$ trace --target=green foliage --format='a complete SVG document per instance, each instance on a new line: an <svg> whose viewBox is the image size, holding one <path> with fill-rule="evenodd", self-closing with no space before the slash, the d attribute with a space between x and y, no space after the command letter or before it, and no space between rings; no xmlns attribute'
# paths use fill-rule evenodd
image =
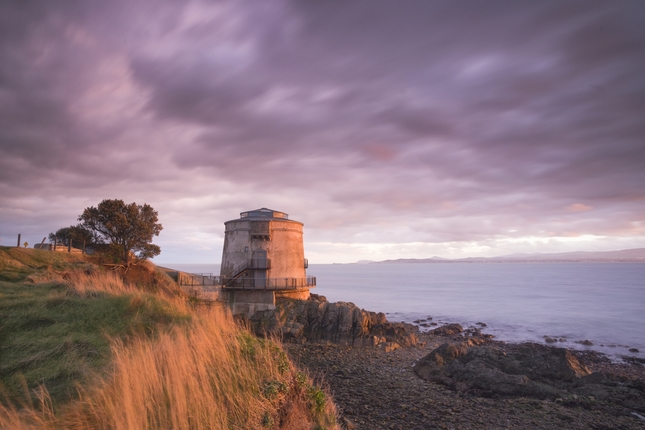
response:
<svg viewBox="0 0 645 430"><path fill-rule="evenodd" d="M265 398L269 400L272 400L276 398L279 392L279 382L277 381L268 381L264 386L262 391Z"/></svg>
<svg viewBox="0 0 645 430"><path fill-rule="evenodd" d="M273 417L268 413L270 412L265 412L264 416L263 414L262 423L263 427L270 428L274 427L275 423L275 421Z"/></svg>
<svg viewBox="0 0 645 430"><path fill-rule="evenodd" d="M326 395L320 388L316 386L312 386L308 391L309 398L311 407L313 412L319 413L323 413L325 408L326 402L327 402Z"/></svg>
<svg viewBox="0 0 645 430"><path fill-rule="evenodd" d="M86 246L103 243L102 239L90 230L87 229L79 224L79 225L61 228L54 233L49 233L49 239L53 244L55 241L64 246L68 246L72 241L72 246L79 248L85 243Z"/></svg>
<svg viewBox="0 0 645 430"><path fill-rule="evenodd" d="M289 389L289 385L283 381L273 380L265 383L263 390L263 394L266 399L271 400L275 399L279 395L277 394L282 394L286 393Z"/></svg>
<svg viewBox="0 0 645 430"><path fill-rule="evenodd" d="M202 303L202 300L195 296L192 296L192 295L188 297L188 303L194 308L198 306L198 305Z"/></svg>
<svg viewBox="0 0 645 430"><path fill-rule="evenodd" d="M241 332L238 336L238 341L240 348L241 352L246 358L255 359L262 339L259 339L247 332Z"/></svg>
<svg viewBox="0 0 645 430"><path fill-rule="evenodd" d="M308 379L306 375L302 372L297 372L295 378L296 384L298 388L302 389L307 386L308 383Z"/></svg>
<svg viewBox="0 0 645 430"><path fill-rule="evenodd" d="M295 376L296 385L302 389L306 389L306 396L310 411L316 422L314 429L320 430L324 430L330 427L336 428L336 415L331 411L327 410L329 399L323 390L319 386L313 385L309 385L309 380L305 374L298 371Z"/></svg>
<svg viewBox="0 0 645 430"><path fill-rule="evenodd" d="M149 204L139 205L135 203L126 204L121 200L116 200L105 199L95 207L86 208L78 219L82 223L78 225L92 232L102 240L109 244L111 253L127 264L130 260L130 252L135 253L138 258L143 259L154 257L161 252L159 246L152 244L153 237L158 236L163 228L158 221L158 213Z"/></svg>
<svg viewBox="0 0 645 430"><path fill-rule="evenodd" d="M282 375L286 374L290 369L290 365L287 356L284 352L285 351L280 350L277 355L278 355L277 360L277 365L279 373Z"/></svg>

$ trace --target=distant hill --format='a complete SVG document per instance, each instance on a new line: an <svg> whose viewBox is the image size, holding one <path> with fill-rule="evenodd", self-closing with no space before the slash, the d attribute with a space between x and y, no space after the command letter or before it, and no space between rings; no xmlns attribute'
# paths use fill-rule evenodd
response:
<svg viewBox="0 0 645 430"><path fill-rule="evenodd" d="M533 254L513 254L505 256L495 257L492 259L505 259L538 260L587 260L591 259L598 260L606 259L611 260L636 260L645 261L645 248L637 248L635 249L630 249L613 251L591 252L580 251L560 253L542 254L543 253Z"/></svg>
<svg viewBox="0 0 645 430"><path fill-rule="evenodd" d="M558 253L518 253L488 258L482 257L474 257L459 259L447 259L439 257L435 257L423 259L399 259L382 261L377 263L438 263L461 262L483 263L542 262L645 262L645 248L631 249L612 251L589 252L581 251Z"/></svg>

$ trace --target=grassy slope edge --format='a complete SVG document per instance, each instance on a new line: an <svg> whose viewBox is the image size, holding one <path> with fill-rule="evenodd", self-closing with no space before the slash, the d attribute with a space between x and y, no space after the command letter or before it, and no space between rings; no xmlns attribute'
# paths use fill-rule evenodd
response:
<svg viewBox="0 0 645 430"><path fill-rule="evenodd" d="M0 384L4 386L4 400L0 402L0 428L115 428L236 429L270 428L293 429L336 428L334 406L325 393L291 363L277 343L256 338L234 324L229 314L219 309L193 308L178 291L172 280L149 263L130 274L130 282L103 270L83 256L35 250L0 247Z"/></svg>

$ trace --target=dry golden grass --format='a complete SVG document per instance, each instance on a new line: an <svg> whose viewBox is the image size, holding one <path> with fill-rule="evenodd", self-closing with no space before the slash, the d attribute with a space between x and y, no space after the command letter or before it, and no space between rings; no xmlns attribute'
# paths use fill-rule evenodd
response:
<svg viewBox="0 0 645 430"><path fill-rule="evenodd" d="M79 387L79 398L54 412L46 392L41 392L41 405L0 406L0 428L17 429L176 429L255 429L268 428L291 429L337 429L335 407L324 392L312 385L311 380L293 366L277 343L257 338L235 325L229 313L218 309L194 312L191 323L162 330L153 338L141 336L124 343L118 340L113 341L111 371L96 378L96 383L89 387ZM91 296L100 293L138 297L142 292L113 273L100 272L93 274L74 274L68 281L68 286L81 296ZM180 299L168 299L180 306Z"/></svg>
<svg viewBox="0 0 645 430"><path fill-rule="evenodd" d="M135 286L124 281L122 276L114 272L100 271L90 273L84 272L77 272L71 273L66 276L66 285L72 290L83 297L92 296L101 293L117 295L141 294L141 290Z"/></svg>
<svg viewBox="0 0 645 430"><path fill-rule="evenodd" d="M135 292L144 292L156 294L168 298L182 297L186 299L186 295L167 274L148 261L141 261L137 264L132 266L126 271L122 269L112 270L92 270L68 272L64 276L69 286L80 294L103 292L111 294L129 294Z"/></svg>

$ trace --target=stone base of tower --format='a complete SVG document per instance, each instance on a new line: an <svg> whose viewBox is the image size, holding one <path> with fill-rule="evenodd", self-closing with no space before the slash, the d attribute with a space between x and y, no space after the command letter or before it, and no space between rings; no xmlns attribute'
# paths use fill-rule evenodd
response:
<svg viewBox="0 0 645 430"><path fill-rule="evenodd" d="M310 297L310 288L302 288L304 289L292 290L288 290L276 291L275 294L276 299L279 298L285 298L303 300L308 300Z"/></svg>
<svg viewBox="0 0 645 430"><path fill-rule="evenodd" d="M294 290L281 290L271 291L263 290L259 291L247 290L230 290L226 291L226 301L233 315L245 315L250 318L255 312L267 310L271 309L275 309L276 298L286 298L306 300L310 297L310 292L308 288Z"/></svg>
<svg viewBox="0 0 645 430"><path fill-rule="evenodd" d="M242 314L250 317L256 312L275 308L275 296L273 291L255 291L231 290L227 292L227 303L233 315L238 315Z"/></svg>

